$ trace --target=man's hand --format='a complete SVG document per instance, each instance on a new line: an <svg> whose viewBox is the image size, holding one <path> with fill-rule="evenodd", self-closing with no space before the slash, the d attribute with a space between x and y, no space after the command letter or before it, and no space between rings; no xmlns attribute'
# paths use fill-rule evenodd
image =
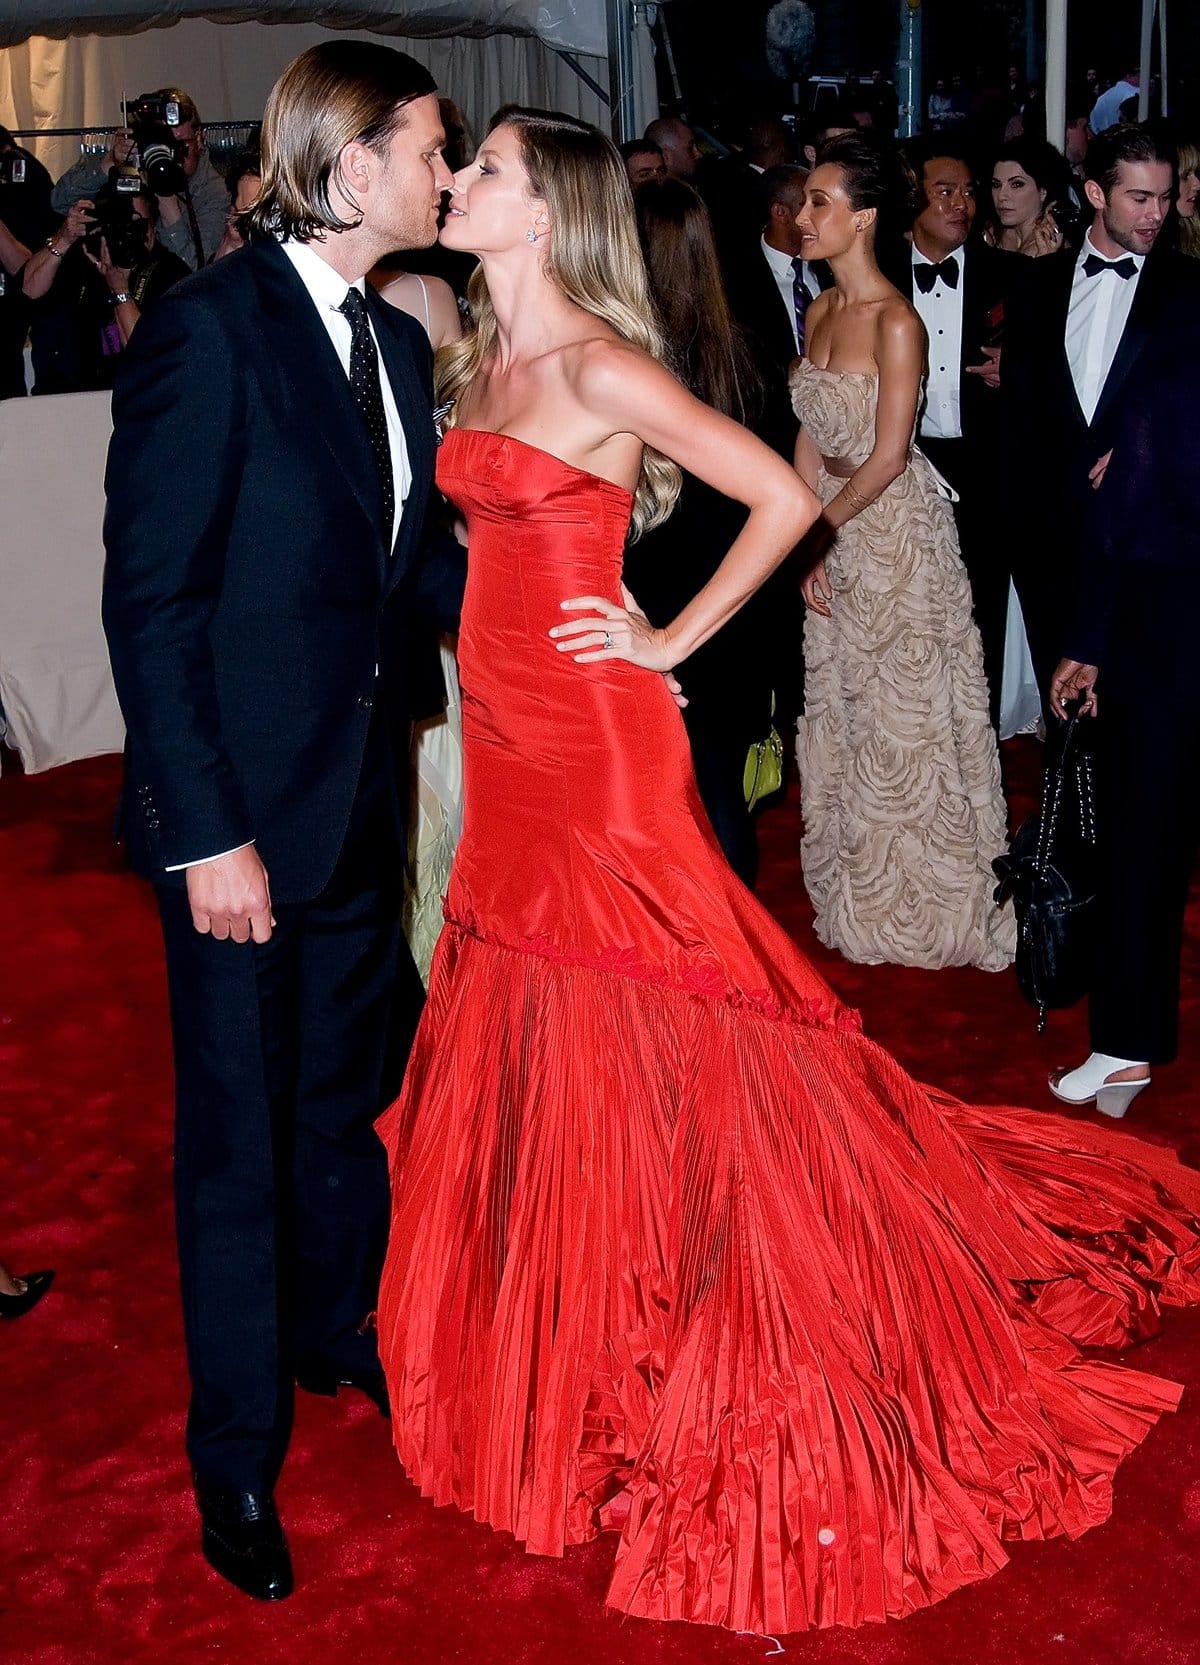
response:
<svg viewBox="0 0 1200 1665"><path fill-rule="evenodd" d="M77 201L71 206L63 223L54 235L55 242L71 245L83 238L94 221L95 215L93 201L86 198Z"/></svg>
<svg viewBox="0 0 1200 1665"><path fill-rule="evenodd" d="M118 268L112 262L106 239L102 237L100 241L100 253L98 257L94 256L85 248L84 252L86 257L100 273L113 294L129 292L131 281L131 269Z"/></svg>
<svg viewBox="0 0 1200 1665"><path fill-rule="evenodd" d="M1099 489L1103 482L1113 453L1111 447L1094 465L1089 472L1088 478L1094 490Z"/></svg>
<svg viewBox="0 0 1200 1665"><path fill-rule="evenodd" d="M187 892L195 929L203 934L210 933L217 940L268 942L275 922L272 912L267 873L253 845L243 848L188 868L186 872Z"/></svg>
<svg viewBox="0 0 1200 1665"><path fill-rule="evenodd" d="M1083 694L1084 702L1080 709L1080 715L1096 716L1098 708L1095 687L1099 672L1098 667L1064 658L1059 664L1053 676L1050 687L1050 704L1055 715L1063 719L1067 718L1066 704Z"/></svg>
<svg viewBox="0 0 1200 1665"><path fill-rule="evenodd" d="M129 164L135 148L130 128L124 127L114 132L111 138L108 151L101 160L101 169L106 173L112 167L125 168Z"/></svg>
<svg viewBox="0 0 1200 1665"><path fill-rule="evenodd" d="M983 347L984 363L966 366L966 373L979 377L988 387L999 388L1001 381L1001 373L1000 369L1001 351L1000 347Z"/></svg>

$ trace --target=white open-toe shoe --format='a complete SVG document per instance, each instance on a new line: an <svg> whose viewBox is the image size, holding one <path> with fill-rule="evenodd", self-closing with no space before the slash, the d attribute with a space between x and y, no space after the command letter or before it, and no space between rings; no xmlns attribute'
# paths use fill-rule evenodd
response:
<svg viewBox="0 0 1200 1665"><path fill-rule="evenodd" d="M1150 1083L1149 1066L1144 1060L1131 1060L1093 1051L1083 1065L1071 1071L1060 1070L1049 1076L1050 1091L1062 1102L1076 1106L1095 1102L1097 1110L1113 1119L1123 1118L1132 1102ZM1147 1075L1132 1080L1114 1081L1110 1079L1113 1075L1134 1068L1147 1070Z"/></svg>

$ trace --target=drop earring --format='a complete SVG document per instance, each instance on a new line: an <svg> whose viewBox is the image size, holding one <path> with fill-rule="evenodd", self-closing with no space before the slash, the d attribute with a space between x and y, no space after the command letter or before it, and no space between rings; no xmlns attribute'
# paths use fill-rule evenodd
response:
<svg viewBox="0 0 1200 1665"><path fill-rule="evenodd" d="M535 228L531 226L525 233L525 237L527 242L532 245L538 241L538 234Z"/></svg>

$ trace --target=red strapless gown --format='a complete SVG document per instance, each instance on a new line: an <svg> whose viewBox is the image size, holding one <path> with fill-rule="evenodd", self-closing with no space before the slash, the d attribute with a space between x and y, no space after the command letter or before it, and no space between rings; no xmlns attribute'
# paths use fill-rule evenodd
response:
<svg viewBox="0 0 1200 1665"><path fill-rule="evenodd" d="M1131 1343L1156 1330L1160 1304L1200 1300L1200 1176L1136 1139L1041 1113L967 1106L917 1083L880 1049L725 865L700 807L683 726L661 679L622 662L581 668L547 639L564 597L594 593L617 599L630 500L623 490L509 437L453 428L440 454L439 482L470 523L470 574L460 641L466 811L426 1008L402 1096L379 1124L392 1160L395 1213L377 1320L400 1460L428 1497L460 1507L547 1555L621 1522L609 1602L626 1613L770 1631L887 1619L926 1605L1004 1565L1004 1539L1079 1534L1109 1515L1113 1470L1181 1391L1173 1383L1081 1355L1079 1346Z"/></svg>

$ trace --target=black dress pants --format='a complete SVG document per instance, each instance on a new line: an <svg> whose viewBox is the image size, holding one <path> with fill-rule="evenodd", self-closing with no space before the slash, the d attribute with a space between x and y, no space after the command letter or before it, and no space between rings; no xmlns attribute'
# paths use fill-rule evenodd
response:
<svg viewBox="0 0 1200 1665"><path fill-rule="evenodd" d="M999 724L1006 633L1010 568L1004 538L999 528L994 485L987 481L978 448L961 439L940 440L921 437L918 446L958 494L959 500L953 507L960 551L971 589L973 614L981 639L991 721L996 728Z"/></svg>
<svg viewBox="0 0 1200 1665"><path fill-rule="evenodd" d="M391 761L374 724L343 847L325 890L312 903L275 905L277 925L267 944L221 942L195 931L183 890L157 887L166 951L176 1070L175 1211L191 1390L187 1443L192 1466L201 1483L240 1490L271 1490L278 1475L290 1433L295 1372L308 1360L365 1370L377 1364L374 1336L362 1326L375 1307L389 1219L387 1163L372 1122L396 1093L422 1001L421 983L400 932L404 864L402 822Z"/></svg>
<svg viewBox="0 0 1200 1665"><path fill-rule="evenodd" d="M1106 690L1103 674L1098 684L1097 823L1100 859L1096 965L1089 1010L1092 1049L1157 1065L1173 1060L1177 1051L1182 931L1200 823L1200 709L1184 690L1162 685L1163 665L1150 663L1137 685Z"/></svg>

